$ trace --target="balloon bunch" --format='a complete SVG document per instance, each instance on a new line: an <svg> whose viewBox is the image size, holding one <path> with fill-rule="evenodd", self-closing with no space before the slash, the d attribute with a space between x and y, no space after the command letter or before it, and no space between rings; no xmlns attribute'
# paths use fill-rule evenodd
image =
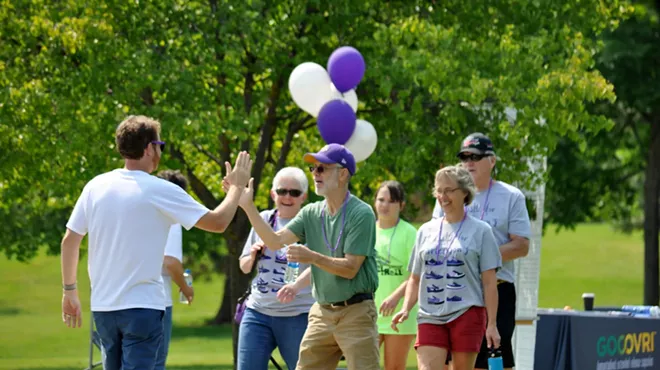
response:
<svg viewBox="0 0 660 370"><path fill-rule="evenodd" d="M305 62L297 66L290 75L288 84L293 99L297 106L317 119L317 127L322 138L327 144L334 143L342 144L352 152L357 163L366 159L375 151L377 143L377 134L372 124L364 120L357 119L358 99L355 89L362 79L365 72L365 62L358 50L349 46L337 48L330 56L327 66L327 71L321 65L311 62Z"/></svg>

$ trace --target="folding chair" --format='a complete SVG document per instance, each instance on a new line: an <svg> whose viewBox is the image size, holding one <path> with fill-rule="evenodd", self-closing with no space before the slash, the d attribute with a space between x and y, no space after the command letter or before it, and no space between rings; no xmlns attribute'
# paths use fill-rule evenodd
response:
<svg viewBox="0 0 660 370"><path fill-rule="evenodd" d="M94 346L96 346L100 351L101 349L100 335L95 330L95 325L93 317L93 314L90 309L90 337L89 354L89 358L88 367L83 370L92 370L97 367L102 365L102 361L96 362L96 364L93 360Z"/></svg>

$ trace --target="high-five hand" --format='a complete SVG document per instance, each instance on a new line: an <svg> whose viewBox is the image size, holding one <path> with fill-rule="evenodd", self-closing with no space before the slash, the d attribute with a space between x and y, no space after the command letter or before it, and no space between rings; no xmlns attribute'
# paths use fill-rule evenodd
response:
<svg viewBox="0 0 660 370"><path fill-rule="evenodd" d="M248 152L243 151L238 154L235 165L233 169L229 162L225 162L226 171L226 175L222 182L226 181L229 185L233 185L241 188L245 187L250 179L250 175L252 166L252 161Z"/></svg>

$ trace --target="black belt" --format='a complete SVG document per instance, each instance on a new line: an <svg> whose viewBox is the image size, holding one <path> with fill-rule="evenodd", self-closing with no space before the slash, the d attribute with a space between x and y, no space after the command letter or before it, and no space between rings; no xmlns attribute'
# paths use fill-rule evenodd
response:
<svg viewBox="0 0 660 370"><path fill-rule="evenodd" d="M358 293L348 299L344 301L336 302L328 304L325 306L336 307L343 307L359 303L368 300L373 300L373 294L371 293Z"/></svg>

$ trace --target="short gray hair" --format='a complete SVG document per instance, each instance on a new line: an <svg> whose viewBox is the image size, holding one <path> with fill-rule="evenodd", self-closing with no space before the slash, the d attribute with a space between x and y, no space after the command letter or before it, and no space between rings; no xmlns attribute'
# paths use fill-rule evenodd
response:
<svg viewBox="0 0 660 370"><path fill-rule="evenodd" d="M300 187L300 189L305 195L308 191L309 183L304 171L299 168L295 167L286 167L279 170L273 179L272 186L273 191L277 189L281 180L285 178L293 179L297 181Z"/></svg>
<svg viewBox="0 0 660 370"><path fill-rule="evenodd" d="M437 196L440 177L445 176L457 182L459 189L463 190L467 194L464 201L465 205L470 205L474 198L475 197L476 189L474 182L471 175L465 167L461 165L457 165L453 166L449 166L442 168L436 172L433 192L433 196Z"/></svg>

